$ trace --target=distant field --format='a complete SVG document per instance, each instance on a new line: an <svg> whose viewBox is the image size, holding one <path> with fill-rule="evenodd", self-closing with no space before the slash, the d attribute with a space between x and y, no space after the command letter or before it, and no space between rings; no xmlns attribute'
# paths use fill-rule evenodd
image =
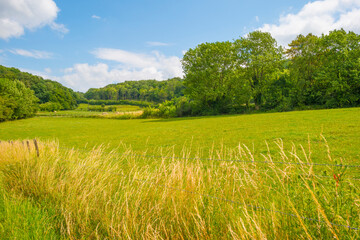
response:
<svg viewBox="0 0 360 240"><path fill-rule="evenodd" d="M111 105L111 107L115 107L116 111L112 112L100 111L92 111L87 108L90 107L100 107L100 105L79 104L78 108L74 110L68 110L52 112L38 112L37 115L42 117L45 116L57 117L61 116L68 117L85 117L83 118L102 116L109 114L111 114L111 116L116 115L130 114L141 111L141 108L137 106L127 105ZM105 106L108 107L110 106Z"/></svg>
<svg viewBox="0 0 360 240"><path fill-rule="evenodd" d="M102 118L125 119L129 119L133 118L142 114L142 110L139 106L125 105L110 105L117 109L114 111L93 111L87 107L95 107L99 108L102 106L98 105L79 104L78 108L74 110L69 110L50 112L38 112L37 115L39 117L60 117L83 118ZM105 106L108 107L110 106Z"/></svg>
<svg viewBox="0 0 360 240"><path fill-rule="evenodd" d="M112 148L117 147L121 143L129 145L136 151L151 151L158 147L173 148L175 152L180 152L184 146L190 147L194 150L202 150L202 156L206 156L211 148L218 149L223 145L228 148L236 148L239 143L247 145L251 150L256 149L256 154L267 153L266 140L270 145L270 150L277 149L274 140L281 138L284 142L286 147L290 150L292 142L297 145L302 144L307 147L308 143L308 136L311 143L313 161L323 162L327 161L325 144L320 136L321 132L325 136L330 146L332 154L337 158L342 157L347 162L359 162L360 156L360 108L353 108L349 109L342 109L307 111L245 115L171 119L155 120L147 119L125 120L103 119L38 117L30 119L0 123L0 139L4 140L30 138L51 139L57 139L62 147L89 148L102 144Z"/></svg>
<svg viewBox="0 0 360 240"><path fill-rule="evenodd" d="M116 111L120 112L124 112L137 111L141 109L139 106L129 105L108 105L106 106L116 107ZM90 107L100 106L102 105L95 105L83 104L79 104L78 108L75 110L80 111L87 111L89 106Z"/></svg>

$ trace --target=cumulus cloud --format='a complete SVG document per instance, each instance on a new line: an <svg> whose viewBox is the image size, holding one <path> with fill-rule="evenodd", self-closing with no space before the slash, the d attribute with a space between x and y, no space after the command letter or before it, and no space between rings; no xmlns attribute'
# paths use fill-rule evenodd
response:
<svg viewBox="0 0 360 240"><path fill-rule="evenodd" d="M99 48L92 52L96 57L100 59L113 61L117 62L121 64L123 68L128 69L135 69L137 70L146 68L150 68L157 69L155 70L163 75L162 79L175 76L182 76L182 69L181 65L180 58L173 56L168 57L160 53L161 52L154 51L150 54L135 53L119 49L103 48Z"/></svg>
<svg viewBox="0 0 360 240"><path fill-rule="evenodd" d="M12 37L18 37L24 34L25 29L32 30L48 25L54 30L58 31L62 33L67 33L68 29L62 24L55 23L59 9L56 4L53 0L36 0L36 4L33 0L0 0L0 38L4 39L8 39Z"/></svg>
<svg viewBox="0 0 360 240"><path fill-rule="evenodd" d="M316 35L326 34L331 30L343 28L346 30L360 33L360 0L319 0L317 1L309 2L297 13L292 13L279 17L279 24L265 24L258 30L269 32L277 39L280 44L285 45L291 42L297 35L301 34L305 35L309 33L312 33Z"/></svg>
<svg viewBox="0 0 360 240"><path fill-rule="evenodd" d="M168 57L158 52L153 52L150 54L141 54L117 49L100 48L92 52L98 58L104 60L112 61L119 64L115 67L109 67L109 65L105 63L99 63L92 65L87 63L75 64L73 67L65 69L63 76L54 78L56 80L78 91L85 91L92 87L97 88L113 83L117 83L129 80L143 80L150 79L163 80L174 77L182 77L183 75L180 58L173 56Z"/></svg>
<svg viewBox="0 0 360 240"><path fill-rule="evenodd" d="M52 53L44 51L32 50L16 49L12 49L14 50L8 50L13 54L22 56L29 57L37 59L50 59L52 57Z"/></svg>

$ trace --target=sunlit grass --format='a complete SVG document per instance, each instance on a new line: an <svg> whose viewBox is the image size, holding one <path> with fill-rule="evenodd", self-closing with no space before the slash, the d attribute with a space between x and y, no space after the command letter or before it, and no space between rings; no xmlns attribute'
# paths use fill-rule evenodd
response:
<svg viewBox="0 0 360 240"><path fill-rule="evenodd" d="M80 118L52 117L41 117L17 121L0 123L0 140L22 139L38 137L43 140L58 140L62 146L67 147L85 148L89 149L100 144L108 145L112 148L116 148L122 143L132 146L133 150L137 152L151 151L161 147L174 147L176 153L180 152L184 144L189 148L200 149L205 156L212 147L219 148L223 145L231 149L235 148L239 143L243 143L260 153L267 153L266 140L274 148L273 139L281 138L286 146L291 146L292 142L305 145L310 139L313 152L313 162L327 162L320 153L327 151L319 135L322 133L327 139L334 154L341 157L348 162L359 162L360 156L360 108L352 108L350 109L340 109L261 114L225 116L190 118L162 119L139 119L127 120Z"/></svg>
<svg viewBox="0 0 360 240"><path fill-rule="evenodd" d="M138 106L126 105L110 105L111 107L115 107L117 110L109 112L103 111L92 111L87 108L91 107L101 107L101 105L97 105L79 104L76 110L66 110L50 112L46 112L42 111L37 113L37 116L42 117L60 117L83 118L97 118L120 119L131 119L139 117L142 113L142 109Z"/></svg>
<svg viewBox="0 0 360 240"><path fill-rule="evenodd" d="M304 238L323 239L337 238L356 239L360 237L360 232L347 226L358 228L360 220L360 186L355 173L344 167L334 167L335 162L340 160L339 156L335 156L328 150L321 154L328 159L328 166L320 166L312 165L311 145L294 145L287 149L281 139L274 141L276 149L270 149L261 157L256 157L257 149L253 150L242 144L233 149L223 147L210 152L210 159L202 159L201 151L184 147L178 154L171 148L164 148L154 157L139 155L123 145L123 154L103 147L95 148L89 152L58 148L58 143L50 142L39 142L39 158L31 141L30 151L26 142L2 142L0 146L4 189L26 201L34 202L41 212L46 212L50 217L39 218L49 222L59 237L75 239L247 239L300 239ZM231 159L240 161L218 161L214 159ZM196 159L187 159L191 155L196 155ZM326 140L320 136L326 147ZM334 179L333 175L340 177Z"/></svg>

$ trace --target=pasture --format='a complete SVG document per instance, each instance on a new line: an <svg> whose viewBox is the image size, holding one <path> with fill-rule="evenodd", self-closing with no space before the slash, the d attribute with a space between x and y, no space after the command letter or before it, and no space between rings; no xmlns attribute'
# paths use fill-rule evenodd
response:
<svg viewBox="0 0 360 240"><path fill-rule="evenodd" d="M77 239L140 239L259 239L314 238L357 239L360 235L359 159L360 149L360 108L342 109L192 118L119 120L113 119L54 117L39 117L0 124L0 173L0 238ZM38 152L34 142L34 138L38 139Z"/></svg>
<svg viewBox="0 0 360 240"><path fill-rule="evenodd" d="M4 123L0 123L0 139L5 140L38 138L42 140L57 140L62 147L90 149L101 144L110 149L125 145L138 152L155 151L160 148L173 148L175 153L179 153L184 146L192 148L192 152L200 151L205 157L211 149L217 150L221 148L235 149L239 144L245 144L256 153L267 153L267 142L273 150L275 146L274 140L282 139L287 149L291 148L292 144L307 146L309 140L311 143L314 161L320 162L327 161L320 153L325 149L320 133L327 139L333 155L347 162L356 162L360 157L360 108L350 108L348 109L340 109L259 114L187 118L163 119L138 119L126 120L50 117L41 117Z"/></svg>

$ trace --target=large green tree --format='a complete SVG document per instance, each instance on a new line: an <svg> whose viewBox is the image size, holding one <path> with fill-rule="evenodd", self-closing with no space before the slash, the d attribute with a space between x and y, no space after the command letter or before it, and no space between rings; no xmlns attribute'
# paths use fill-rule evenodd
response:
<svg viewBox="0 0 360 240"><path fill-rule="evenodd" d="M229 112L233 106L235 97L241 81L238 62L237 61L237 54L235 50L235 45L231 42L226 42L204 43L199 45L195 48L187 51L182 60L183 69L185 76L185 80L184 84L186 88L186 93L188 97L196 102L196 106L206 111L212 111L216 113L220 113Z"/></svg>
<svg viewBox="0 0 360 240"><path fill-rule="evenodd" d="M34 116L37 109L38 98L36 98L33 91L28 88L21 82L17 80L11 80L3 78L0 78L0 121L19 119Z"/></svg>
<svg viewBox="0 0 360 240"><path fill-rule="evenodd" d="M335 30L321 37L321 44L320 46L321 50L320 57L322 64L316 77L317 84L321 86L323 90L322 98L320 103L324 104L328 107L337 107L354 106L360 103L360 35L358 35L353 32L347 32L343 30Z"/></svg>
<svg viewBox="0 0 360 240"><path fill-rule="evenodd" d="M318 73L320 67L322 63L320 57L320 43L321 39L313 34L308 34L307 36L299 35L289 44L289 48L287 49L286 54L290 62L289 66L291 79L295 83L294 88L294 97L293 101L298 105L312 105L317 103L323 94L321 85L316 83L315 77Z"/></svg>
<svg viewBox="0 0 360 240"><path fill-rule="evenodd" d="M295 99L293 100L299 105L315 105L327 107L335 107L354 106L359 104L360 94L360 36L352 32L347 32L343 30L334 30L328 34L318 37L311 34L304 36L300 35L290 43L287 51L287 55L290 61L289 69L292 80L296 83L293 90Z"/></svg>
<svg viewBox="0 0 360 240"><path fill-rule="evenodd" d="M236 40L235 45L237 53L237 59L236 63L242 67L245 74L244 78L248 82L256 109L259 109L263 102L263 95L265 90L276 75L275 72L280 71L283 65L283 52L282 48L278 46L276 40L272 37L270 33L258 31L255 31L250 33L246 36Z"/></svg>

